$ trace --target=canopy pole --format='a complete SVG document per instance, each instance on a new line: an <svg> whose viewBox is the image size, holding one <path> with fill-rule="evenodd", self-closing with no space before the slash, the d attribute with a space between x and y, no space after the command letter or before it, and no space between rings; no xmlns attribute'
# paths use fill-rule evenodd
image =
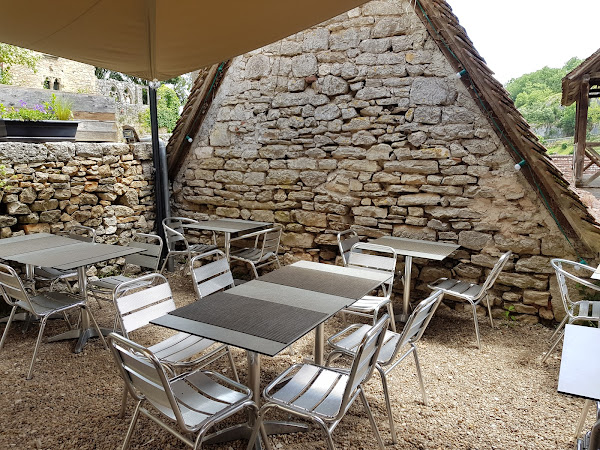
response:
<svg viewBox="0 0 600 450"><path fill-rule="evenodd" d="M157 93L156 89L159 83L155 81L149 83L150 120L152 141L155 193L156 215L155 223L156 227L156 233L165 241L164 231L162 225L163 219L169 216L169 192L166 159L166 149L164 144L159 141L158 130L157 107Z"/></svg>

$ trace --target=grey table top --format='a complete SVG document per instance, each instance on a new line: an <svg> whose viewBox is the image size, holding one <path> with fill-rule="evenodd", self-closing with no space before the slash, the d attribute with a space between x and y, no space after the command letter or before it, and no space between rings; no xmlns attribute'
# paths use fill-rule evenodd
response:
<svg viewBox="0 0 600 450"><path fill-rule="evenodd" d="M228 233L233 237L237 237L241 235L269 228L273 226L272 223L252 221L239 219L217 219L213 220L201 221L196 224L183 224L184 228L206 231L212 231Z"/></svg>
<svg viewBox="0 0 600 450"><path fill-rule="evenodd" d="M600 328L566 324L558 383L558 392L578 396L588 399L600 401L600 360L597 356L598 348L600 348Z"/></svg>
<svg viewBox="0 0 600 450"><path fill-rule="evenodd" d="M362 288L368 290L358 292L351 298L317 292L305 289L257 280L253 280L225 291L228 294L240 297L240 302L222 312L231 323L242 321L254 312L244 308L243 297L269 302L277 306L279 321L283 322L298 319L301 309L321 314L312 314L308 317L302 317L301 330L287 335L282 339L281 334L275 338L267 338L263 332L245 332L216 325L178 316L170 313L152 321L152 323L188 333L269 356L274 356L343 308L348 306L372 290L371 285L379 283L378 278L386 278L378 274L336 266L320 267L328 273L338 272L345 275L349 273L356 277L363 272L373 281ZM201 308L210 306L207 302L203 305L204 300L199 300L195 314L201 318ZM312 268L326 266L325 264L309 263Z"/></svg>
<svg viewBox="0 0 600 450"><path fill-rule="evenodd" d="M15 262L37 266L68 270L142 251L141 248L84 242L66 237L44 233L20 236L6 239L0 239L0 257Z"/></svg>
<svg viewBox="0 0 600 450"><path fill-rule="evenodd" d="M408 256L428 259L433 260L443 260L461 246L453 244L421 240L388 236L384 236L371 241L374 244L390 246L396 250L398 254Z"/></svg>

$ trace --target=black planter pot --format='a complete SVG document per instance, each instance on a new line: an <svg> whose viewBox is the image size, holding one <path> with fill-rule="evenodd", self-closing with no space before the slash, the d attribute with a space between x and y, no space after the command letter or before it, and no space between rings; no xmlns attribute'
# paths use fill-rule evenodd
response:
<svg viewBox="0 0 600 450"><path fill-rule="evenodd" d="M70 141L75 141L75 136L78 125L77 121L48 120L40 121L24 121L8 119L0 119L0 142L32 142L36 143L43 142Z"/></svg>

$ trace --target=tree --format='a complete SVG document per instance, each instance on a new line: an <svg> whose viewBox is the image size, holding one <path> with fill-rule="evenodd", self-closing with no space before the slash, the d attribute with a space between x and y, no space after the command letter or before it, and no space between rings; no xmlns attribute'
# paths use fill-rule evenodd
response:
<svg viewBox="0 0 600 450"><path fill-rule="evenodd" d="M0 43L0 84L11 84L10 67L13 65L23 65L28 67L35 71L38 62L41 56L36 52L4 43Z"/></svg>
<svg viewBox="0 0 600 450"><path fill-rule="evenodd" d="M157 112L158 126L166 128L168 132L172 132L179 118L179 109L181 105L180 101L175 91L170 87L166 85L161 85L157 90ZM149 128L150 125L150 112L146 111L143 115L143 119Z"/></svg>

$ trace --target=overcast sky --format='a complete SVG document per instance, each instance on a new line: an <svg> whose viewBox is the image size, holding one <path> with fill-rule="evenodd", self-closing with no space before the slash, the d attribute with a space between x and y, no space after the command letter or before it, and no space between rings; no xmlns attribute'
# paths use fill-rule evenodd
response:
<svg viewBox="0 0 600 450"><path fill-rule="evenodd" d="M600 48L600 34L597 21L600 11L600 0L571 0L567 1L539 0L503 0L499 2L492 2L488 0L447 0L478 51L500 82L504 83L523 74L533 72L546 66L553 68L562 67L571 57L586 58Z"/></svg>

